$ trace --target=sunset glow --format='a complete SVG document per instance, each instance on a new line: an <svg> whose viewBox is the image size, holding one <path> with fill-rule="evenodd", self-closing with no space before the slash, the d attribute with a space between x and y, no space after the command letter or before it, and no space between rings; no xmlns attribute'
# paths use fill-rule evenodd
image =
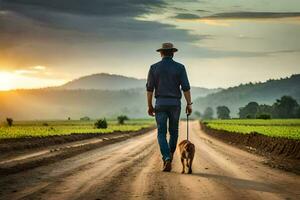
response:
<svg viewBox="0 0 300 200"><path fill-rule="evenodd" d="M58 86L66 82L65 80L53 79L42 78L38 77L34 77L26 76L26 73L20 73L20 71L16 71L14 72L0 72L0 91L5 91L15 89L19 89L17 88L24 89L39 88L43 87Z"/></svg>
<svg viewBox="0 0 300 200"><path fill-rule="evenodd" d="M13 78L14 80L13 74L5 72L0 72L0 90L9 90L13 88Z"/></svg>

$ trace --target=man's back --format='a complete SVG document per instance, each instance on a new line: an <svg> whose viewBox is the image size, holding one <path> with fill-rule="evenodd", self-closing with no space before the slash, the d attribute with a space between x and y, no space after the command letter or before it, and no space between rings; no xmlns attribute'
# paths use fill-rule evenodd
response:
<svg viewBox="0 0 300 200"><path fill-rule="evenodd" d="M188 91L190 88L186 72L184 65L174 61L171 57L164 57L161 61L157 63L152 65L149 72L147 84L147 91L151 91L155 90L155 97L159 103L160 101L163 102L166 100L170 102L171 101L180 103L181 96L180 86L183 91ZM168 100L173 99L175 100Z"/></svg>

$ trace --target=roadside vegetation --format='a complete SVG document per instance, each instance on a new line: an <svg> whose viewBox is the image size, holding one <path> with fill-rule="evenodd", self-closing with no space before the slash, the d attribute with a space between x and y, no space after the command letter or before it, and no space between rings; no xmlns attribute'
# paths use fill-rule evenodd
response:
<svg viewBox="0 0 300 200"><path fill-rule="evenodd" d="M228 131L234 133L240 133L247 134L255 132L268 136L275 137L280 137L300 140L300 119L274 119L270 120L256 119L233 119L231 120L204 120L203 123L209 128L217 130L223 130Z"/></svg>
<svg viewBox="0 0 300 200"><path fill-rule="evenodd" d="M104 120L78 120L44 121L14 121L12 126L10 126L6 123L3 122L0 126L0 139L14 138L37 137L42 137L63 135L78 134L100 134L111 133L117 131L125 132L130 131L138 131L144 128L147 128L154 125L154 120L150 119L135 119L129 120L124 124L120 124L116 119L112 119L103 121ZM104 127L106 122L106 128Z"/></svg>

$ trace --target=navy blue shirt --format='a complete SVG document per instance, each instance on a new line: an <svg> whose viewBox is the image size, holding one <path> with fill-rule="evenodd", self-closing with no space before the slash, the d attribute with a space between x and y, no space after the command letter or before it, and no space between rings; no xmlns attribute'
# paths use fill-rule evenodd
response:
<svg viewBox="0 0 300 200"><path fill-rule="evenodd" d="M171 57L164 57L160 62L153 64L150 68L148 75L146 87L148 91L152 92L155 91L156 105L180 105L181 101L180 100L182 96L181 90L186 91L190 90L190 86L187 75L184 65L174 61Z"/></svg>

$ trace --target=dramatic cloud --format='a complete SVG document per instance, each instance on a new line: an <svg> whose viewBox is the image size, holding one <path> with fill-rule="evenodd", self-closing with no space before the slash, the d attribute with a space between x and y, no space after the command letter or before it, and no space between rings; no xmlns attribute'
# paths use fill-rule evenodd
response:
<svg viewBox="0 0 300 200"><path fill-rule="evenodd" d="M14 9L20 6L30 6L34 9L38 9L43 8L49 10L67 13L85 15L116 16L134 16L142 14L149 11L153 6L163 6L166 4L160 0L125 0L127 1L121 0L88 0L90 1L82 0L29 0L2 0L2 7L5 9Z"/></svg>
<svg viewBox="0 0 300 200"><path fill-rule="evenodd" d="M158 22L137 20L136 17L142 14L146 14L158 6L162 7L167 4L158 0L143 1L139 0L123 1L124 0L104 1L92 0L87 2L79 0L52 1L40 0L30 0L26 1L16 0L9 1L5 0L0 3L0 25L1 29L0 36L0 66L7 66L12 69L22 69L26 66L39 65L43 64L47 65L51 68L58 68L64 63L67 67L71 66L73 62L79 65L89 62L98 58L101 53L103 57L109 57L111 53L122 52L124 49L124 55L129 49L139 52L149 44L157 43L157 45L163 41L175 41L185 43L191 42L203 39L205 36L189 34L187 30L177 28L175 25L163 24ZM61 54L57 54L58 50L65 53Z"/></svg>

